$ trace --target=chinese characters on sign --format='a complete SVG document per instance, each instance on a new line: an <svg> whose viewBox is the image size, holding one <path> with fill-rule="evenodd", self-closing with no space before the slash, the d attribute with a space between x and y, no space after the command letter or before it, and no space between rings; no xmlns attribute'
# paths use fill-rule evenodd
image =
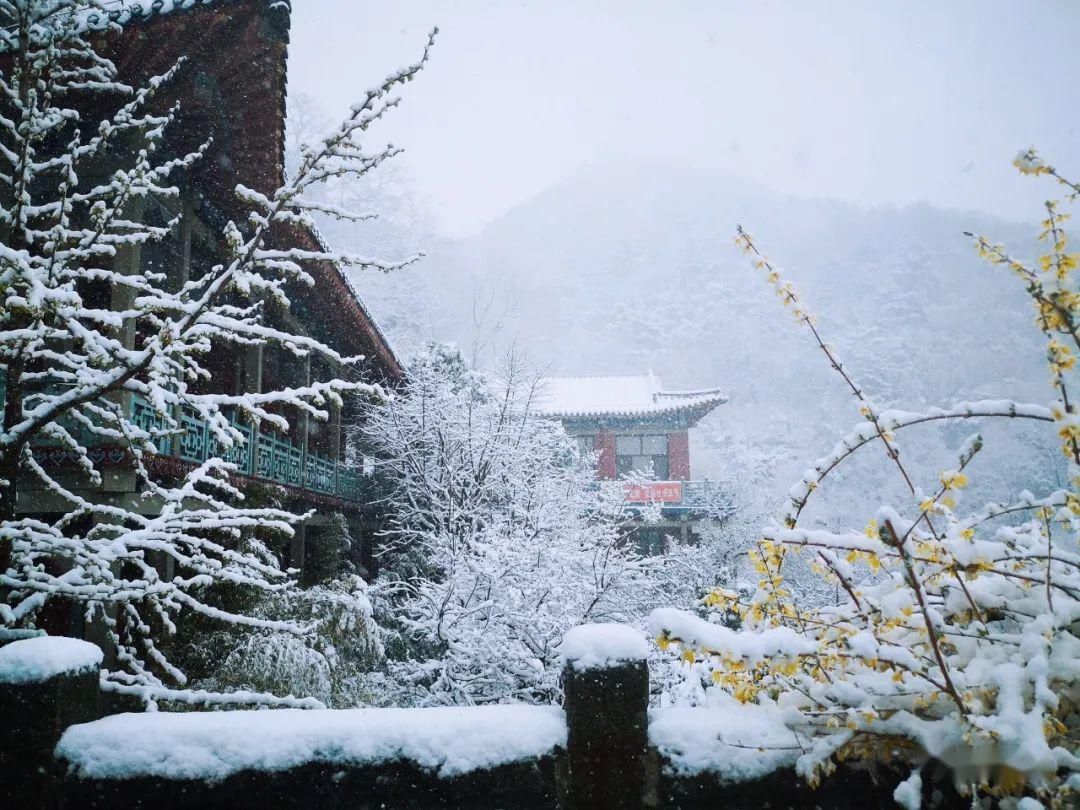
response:
<svg viewBox="0 0 1080 810"><path fill-rule="evenodd" d="M682 482L678 481L660 481L662 482L632 483L626 483L626 501L636 503L676 503L682 501Z"/></svg>

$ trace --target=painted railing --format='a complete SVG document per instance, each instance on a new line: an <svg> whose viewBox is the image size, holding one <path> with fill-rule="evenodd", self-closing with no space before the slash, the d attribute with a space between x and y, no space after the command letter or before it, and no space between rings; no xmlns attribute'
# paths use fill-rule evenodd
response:
<svg viewBox="0 0 1080 810"><path fill-rule="evenodd" d="M361 475L338 461L313 453L309 453L287 441L259 432L251 425L234 420L233 424L244 440L226 448L217 442L205 421L194 412L184 407L180 420L181 431L177 434L160 436L155 443L157 454L176 457L187 462L200 463L211 457L222 458L236 465L241 474L347 500L358 501L361 496ZM132 394L130 409L131 421L147 431L161 433L167 429L165 422L146 399ZM86 436L82 427L69 418L60 422L75 436L82 434L84 447L92 444L93 440ZM5 375L0 368L0 410L5 400ZM51 440L42 440L39 444L46 447L57 444Z"/></svg>
<svg viewBox="0 0 1080 810"><path fill-rule="evenodd" d="M257 431L254 426L233 420L232 424L244 438L227 448L218 442L207 424L192 411L184 409L181 415L179 434L160 438L156 443L158 454L175 456L185 461L200 463L209 458L222 458L236 465L241 474L348 500L359 500L361 491L361 476L338 461L310 452L274 436ZM147 401L140 397L132 396L131 420L147 431L160 431L165 429L164 421Z"/></svg>

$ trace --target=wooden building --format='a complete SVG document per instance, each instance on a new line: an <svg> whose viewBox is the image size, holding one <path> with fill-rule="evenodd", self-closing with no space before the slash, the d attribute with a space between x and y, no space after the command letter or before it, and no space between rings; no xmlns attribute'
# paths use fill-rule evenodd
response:
<svg viewBox="0 0 1080 810"><path fill-rule="evenodd" d="M545 378L539 387L536 410L539 415L559 420L582 452L596 452L598 478L621 487L630 505L658 504L662 515L661 521L644 524L633 522L633 529L642 550L655 552L672 536L691 541L696 525L715 516L718 487L707 480L694 480L691 467L689 431L710 412L728 400L718 389L666 390L651 371L644 374Z"/></svg>
<svg viewBox="0 0 1080 810"><path fill-rule="evenodd" d="M137 87L184 59L176 77L162 89L156 102L163 109L178 103L177 120L167 129L166 155L182 155L209 141L208 151L189 171L171 178L181 191L180 199L150 199L129 216L160 226L180 215L180 221L165 241L118 251L118 266L151 267L180 284L197 277L226 256L222 233L228 220L243 221L246 211L234 193L239 183L268 195L285 182L285 109L291 5L283 0L124 0L109 11L109 25L94 35L96 50L116 64L120 80ZM317 510L293 543L290 565L302 566L305 544L315 542L332 513L344 513L356 535L364 535L363 477L346 463L345 427L351 416L335 410L325 424L283 410L292 427L288 434L237 422L248 442L227 451L228 459L238 465L240 487L274 486L285 507L297 511ZM289 309L267 302L267 321L292 333L313 336L346 356L366 356L362 379L394 386L403 374L400 362L343 269L332 262L308 262L304 268L315 280L314 285L291 284ZM238 393L274 390L357 373L322 360L299 360L292 354L274 347L230 348L212 352L204 362L212 374L199 393ZM183 412L182 433L160 443L151 468L163 476L178 475L220 452L206 426L194 413ZM123 500L129 508L152 510L155 503L138 497L138 484L125 449L99 443L87 449L106 474L96 498ZM298 226L276 232L275 242L314 252L324 249L318 232ZM46 491L20 492L20 511L44 513L65 507ZM153 410L136 396L125 394L124 406L143 427L157 427ZM119 309L125 305L123 290L101 288L99 306ZM53 466L75 465L59 447L46 461Z"/></svg>

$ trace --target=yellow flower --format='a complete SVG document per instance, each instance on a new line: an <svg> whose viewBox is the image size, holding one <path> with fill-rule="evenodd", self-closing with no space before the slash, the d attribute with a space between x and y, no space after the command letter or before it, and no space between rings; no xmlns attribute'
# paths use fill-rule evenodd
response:
<svg viewBox="0 0 1080 810"><path fill-rule="evenodd" d="M941 483L947 489L961 489L967 486L969 482L967 475L961 472L955 471L947 471L941 475Z"/></svg>

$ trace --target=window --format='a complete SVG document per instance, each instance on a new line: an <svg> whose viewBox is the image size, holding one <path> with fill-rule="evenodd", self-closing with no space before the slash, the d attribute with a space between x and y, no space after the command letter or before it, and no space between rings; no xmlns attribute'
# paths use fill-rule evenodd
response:
<svg viewBox="0 0 1080 810"><path fill-rule="evenodd" d="M592 453L594 449L594 437L591 435L575 436L578 451L581 456L585 456Z"/></svg>
<svg viewBox="0 0 1080 810"><path fill-rule="evenodd" d="M647 435L641 437L642 448L641 452L645 455L660 455L667 456L668 450L667 439L667 435Z"/></svg>
<svg viewBox="0 0 1080 810"><path fill-rule="evenodd" d="M651 473L656 480L666 480L669 476L669 468L667 452L667 435L645 435L643 436L616 436L616 468L619 476L623 476L633 471Z"/></svg>

